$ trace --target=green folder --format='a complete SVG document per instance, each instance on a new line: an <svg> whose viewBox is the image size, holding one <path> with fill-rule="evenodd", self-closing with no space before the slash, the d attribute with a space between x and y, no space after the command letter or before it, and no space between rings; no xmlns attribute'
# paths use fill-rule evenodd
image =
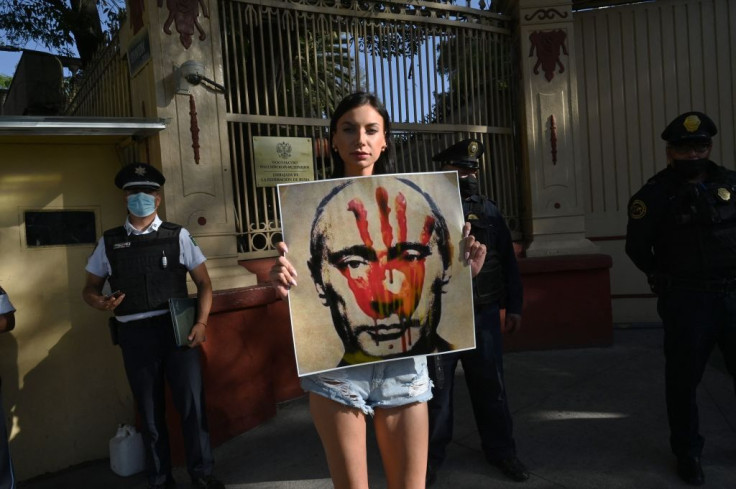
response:
<svg viewBox="0 0 736 489"><path fill-rule="evenodd" d="M175 341L178 346L189 346L188 338L195 323L197 315L197 298L171 298L169 301L169 307L171 314Z"/></svg>

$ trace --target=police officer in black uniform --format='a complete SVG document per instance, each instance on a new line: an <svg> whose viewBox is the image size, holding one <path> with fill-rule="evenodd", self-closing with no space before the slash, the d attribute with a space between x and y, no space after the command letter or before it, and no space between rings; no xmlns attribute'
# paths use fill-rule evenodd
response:
<svg viewBox="0 0 736 489"><path fill-rule="evenodd" d="M128 379L141 417L146 451L149 488L176 488L171 472L170 448L165 416L164 382L168 382L175 406L182 420L188 470L194 487L202 489L221 489L225 486L212 476L213 460L206 417L199 347L205 340L206 325L212 301L212 287L205 263L206 259L188 231L180 226L160 219L156 212L161 202L160 188L165 182L164 176L150 164L136 163L123 167L115 178L115 185L124 191L129 216L124 225L106 231L88 261L83 298L91 307L116 314L112 326L121 349ZM187 298L187 272L197 288L197 317L185 347L177 347L168 306L168 298ZM112 292L106 295L102 292L105 281L109 281Z"/></svg>
<svg viewBox="0 0 736 489"><path fill-rule="evenodd" d="M710 354L717 343L722 349L730 375L736 374L736 173L709 160L712 147L712 138L717 132L716 126L708 116L700 112L688 112L678 116L666 128L661 136L666 142L667 167L655 175L629 201L626 252L636 266L646 274L653 291L658 295L658 311L664 326L664 350L666 362L666 399L670 429L670 445L677 459L677 471L682 479L691 485L703 485L704 477L700 459L705 439L700 435L696 391Z"/></svg>
<svg viewBox="0 0 736 489"><path fill-rule="evenodd" d="M506 312L504 330L510 333L520 329L522 304L522 285L510 233L503 216L494 202L479 194L478 172L479 166L478 160L484 151L482 142L472 139L466 139L435 155L433 160L443 163L442 170L457 170L465 218L471 225L471 234L488 248L487 255L482 270L473 280L473 300L475 311L476 349L430 357L430 371L434 385L433 396L429 403L430 434L427 479L428 485L435 481L437 469L444 460L447 446L452 439L453 423L453 388L456 365L461 360L484 453L488 462L498 467L508 477L518 482L529 479L528 470L517 457L515 443L512 432L512 421L507 402L503 370L502 353L503 349L500 309L505 306Z"/></svg>
<svg viewBox="0 0 736 489"><path fill-rule="evenodd" d="M5 420L5 414L2 402L2 393L1 388L2 380L0 377L0 489L16 489L16 480L11 457L9 449L8 436ZM13 330L15 326L15 309L8 296L0 286L0 333L8 332Z"/></svg>

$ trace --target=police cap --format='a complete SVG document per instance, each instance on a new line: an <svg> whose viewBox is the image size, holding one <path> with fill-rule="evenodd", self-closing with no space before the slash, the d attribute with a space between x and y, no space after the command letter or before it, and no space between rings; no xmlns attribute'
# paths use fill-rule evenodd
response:
<svg viewBox="0 0 736 489"><path fill-rule="evenodd" d="M660 136L670 144L686 143L710 143L712 137L717 134L717 129L715 123L704 113L692 111L684 113L675 118L665 129Z"/></svg>
<svg viewBox="0 0 736 489"><path fill-rule="evenodd" d="M472 169L476 169L480 166L478 160L484 152L484 145L479 140L473 139L466 139L456 143L433 156L433 161L437 161L446 164L450 164L458 167Z"/></svg>
<svg viewBox="0 0 736 489"><path fill-rule="evenodd" d="M151 190L160 188L165 182L165 178L160 171L149 164L143 163L135 163L124 166L117 174L114 181L116 186L121 189L129 189L134 188Z"/></svg>

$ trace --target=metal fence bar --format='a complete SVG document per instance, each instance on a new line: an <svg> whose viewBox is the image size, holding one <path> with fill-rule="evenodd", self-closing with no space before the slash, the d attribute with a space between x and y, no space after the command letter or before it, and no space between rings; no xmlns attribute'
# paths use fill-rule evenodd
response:
<svg viewBox="0 0 736 489"><path fill-rule="evenodd" d="M130 79L127 62L120 54L119 37L114 37L106 47L101 48L87 65L85 71L71 79L69 89L69 101L64 114L71 116L128 117L132 117L132 112L130 90Z"/></svg>

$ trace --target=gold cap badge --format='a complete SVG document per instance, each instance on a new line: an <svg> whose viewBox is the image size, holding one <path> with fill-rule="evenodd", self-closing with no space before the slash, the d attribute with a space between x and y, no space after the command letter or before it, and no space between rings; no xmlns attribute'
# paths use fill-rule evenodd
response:
<svg viewBox="0 0 736 489"><path fill-rule="evenodd" d="M478 144L476 141L472 141L468 146L468 156L473 157L475 157L477 152L478 152Z"/></svg>
<svg viewBox="0 0 736 489"><path fill-rule="evenodd" d="M691 115L686 117L683 123L683 125L687 131L691 133L696 132L699 128L701 124L701 119L696 115Z"/></svg>

